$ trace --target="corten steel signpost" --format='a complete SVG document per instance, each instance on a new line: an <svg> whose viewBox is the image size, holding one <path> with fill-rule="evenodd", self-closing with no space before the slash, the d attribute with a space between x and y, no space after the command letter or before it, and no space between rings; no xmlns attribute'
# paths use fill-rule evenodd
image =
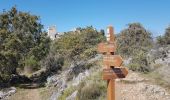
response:
<svg viewBox="0 0 170 100"><path fill-rule="evenodd" d="M104 64L103 73L103 79L106 80L107 80L107 96L108 100L115 100L115 79L118 78L125 78L128 73L128 70L124 67L121 66L123 62L123 60L121 56L117 55L115 55L116 47L117 47L115 41L115 36L113 32L114 31L112 26L109 26L107 29L107 34L106 39L107 37L107 42L105 43L100 43L98 46L98 52L103 54L104 55L103 58L103 66Z"/></svg>

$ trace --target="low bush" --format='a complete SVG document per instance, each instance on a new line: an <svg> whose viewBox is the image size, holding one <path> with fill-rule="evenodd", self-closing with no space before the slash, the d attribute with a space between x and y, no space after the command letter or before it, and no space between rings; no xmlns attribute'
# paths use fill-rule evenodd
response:
<svg viewBox="0 0 170 100"><path fill-rule="evenodd" d="M80 84L79 84L78 88L78 92L77 96L78 100L98 100L102 98L106 98L107 87L106 87L107 85L105 81L101 80L101 73L102 75L101 71L97 70L97 71L93 73L93 74L88 77L87 78L87 79Z"/></svg>
<svg viewBox="0 0 170 100"><path fill-rule="evenodd" d="M45 71L52 72L57 72L59 69L60 71L64 63L64 61L63 57L62 57L58 54L59 55L54 55L51 53L48 55L47 56L44 60L41 61L41 66L47 70Z"/></svg>
<svg viewBox="0 0 170 100"><path fill-rule="evenodd" d="M62 55L66 61L71 61L69 62L76 61L86 59L88 59L92 57L97 54L96 47L96 45L102 41L105 41L105 38L102 33L101 33L97 31L92 27L88 27L84 28L79 28L77 31L67 32L58 39L55 40L52 44L51 48L51 52L58 53Z"/></svg>
<svg viewBox="0 0 170 100"><path fill-rule="evenodd" d="M152 35L151 32L150 32L143 27L140 23L131 23L127 25L129 26L128 27L121 31L120 34L117 35L117 39L115 40L117 40L118 48L118 53L126 57L132 56L136 54L138 51L139 50L147 51L148 50L152 47L153 43Z"/></svg>
<svg viewBox="0 0 170 100"><path fill-rule="evenodd" d="M170 45L170 26L168 26L165 31L165 34L162 36L158 36L157 39L157 43L160 45Z"/></svg>
<svg viewBox="0 0 170 100"><path fill-rule="evenodd" d="M79 87L77 98L78 96L78 100L95 100L99 98L105 90L105 86L102 84L96 82L94 83L88 84L84 86L83 85L80 89Z"/></svg>
<svg viewBox="0 0 170 100"><path fill-rule="evenodd" d="M97 53L96 47L94 45L94 47L86 49L83 53L81 53L80 57L84 59L86 59L94 57Z"/></svg>
<svg viewBox="0 0 170 100"><path fill-rule="evenodd" d="M24 67L25 71L26 72L31 72L39 70L40 68L39 62L36 60L34 56L33 56L29 57L29 58L25 60L25 69Z"/></svg>
<svg viewBox="0 0 170 100"><path fill-rule="evenodd" d="M145 52L141 51L140 51L136 53L137 54L133 56L131 61L128 66L129 68L130 69L134 71L145 72L149 72L151 70L150 65L150 63L147 57L147 54Z"/></svg>

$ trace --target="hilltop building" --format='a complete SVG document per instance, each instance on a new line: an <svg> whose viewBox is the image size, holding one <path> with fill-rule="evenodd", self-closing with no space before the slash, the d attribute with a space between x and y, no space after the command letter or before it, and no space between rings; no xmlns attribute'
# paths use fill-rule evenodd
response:
<svg viewBox="0 0 170 100"><path fill-rule="evenodd" d="M49 27L48 28L48 36L53 40L56 38L60 37L59 36L56 29L56 26L51 26Z"/></svg>

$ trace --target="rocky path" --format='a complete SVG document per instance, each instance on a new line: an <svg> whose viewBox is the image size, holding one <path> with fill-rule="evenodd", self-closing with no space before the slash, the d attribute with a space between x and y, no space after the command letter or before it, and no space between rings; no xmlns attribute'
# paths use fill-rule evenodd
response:
<svg viewBox="0 0 170 100"><path fill-rule="evenodd" d="M140 74L133 72L130 71L128 75L125 79L117 80L116 81L116 100L170 100L170 94L163 88L153 83L151 83L149 79L145 78L143 78ZM42 100L40 92L38 88L26 88L24 89L20 89L13 95L9 98L7 99L10 100ZM35 87L32 85L31 85L31 86Z"/></svg>
<svg viewBox="0 0 170 100"><path fill-rule="evenodd" d="M42 100L40 96L40 94L38 88L26 88L24 89L20 89L13 95L6 100ZM33 86L35 85L30 85Z"/></svg>
<svg viewBox="0 0 170 100"><path fill-rule="evenodd" d="M117 96L116 100L170 100L170 94L167 93L165 89L157 85L154 85L150 83L148 79L142 78L138 73L130 72L131 73L127 76L128 77L122 80L117 80L116 85L116 98Z"/></svg>
<svg viewBox="0 0 170 100"><path fill-rule="evenodd" d="M22 91L26 93L22 95L22 93L20 94L21 93L17 94L16 92L15 97L15 98L12 98L12 97L8 99L13 100L41 100L39 93L40 92L36 89L24 89L26 90ZM17 96L18 97L16 97L16 96Z"/></svg>

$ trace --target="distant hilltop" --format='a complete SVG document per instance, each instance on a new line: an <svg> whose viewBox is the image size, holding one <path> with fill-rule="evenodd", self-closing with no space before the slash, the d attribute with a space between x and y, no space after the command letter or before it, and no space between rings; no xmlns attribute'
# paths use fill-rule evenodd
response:
<svg viewBox="0 0 170 100"><path fill-rule="evenodd" d="M56 26L54 24L53 26L49 26L47 30L48 32L48 36L53 40L56 38L60 38L58 37L62 34L58 32L57 31Z"/></svg>
<svg viewBox="0 0 170 100"><path fill-rule="evenodd" d="M48 38L49 37L53 40L59 38L61 38L59 37L65 33L66 32L57 32L57 30L56 25L51 25L53 26L49 26L47 30L48 34ZM74 32L79 33L83 30L86 30L84 28L78 27L76 28L74 28L71 30L67 32ZM96 32L97 30L91 26L89 27L93 28Z"/></svg>

